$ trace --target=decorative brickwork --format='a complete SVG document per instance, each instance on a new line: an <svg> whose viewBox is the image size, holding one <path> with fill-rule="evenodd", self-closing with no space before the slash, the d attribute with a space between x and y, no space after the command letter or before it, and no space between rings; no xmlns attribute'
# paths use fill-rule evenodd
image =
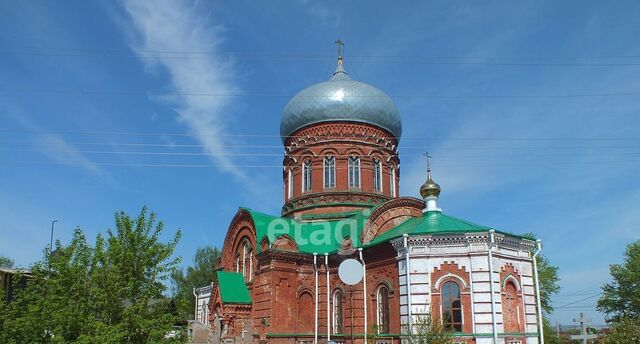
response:
<svg viewBox="0 0 640 344"><path fill-rule="evenodd" d="M309 213L319 209L326 213L337 212L336 206L348 210L360 209L383 203L399 193L399 161L397 151L397 139L385 130L363 123L333 122L311 125L298 131L285 141L285 150L283 180L285 204L282 211L283 215L292 216ZM359 157L359 186L353 188L349 183L348 161L349 156ZM335 175L333 184L325 185L324 160L327 156L335 157ZM311 164L310 186L308 191L303 191L303 170L302 165L305 161ZM374 161L380 161L380 191L374 188Z"/></svg>
<svg viewBox="0 0 640 344"><path fill-rule="evenodd" d="M442 299L442 286L446 283L451 281L457 284L461 293L462 319L462 333L473 333L472 322L471 300L470 279L469 274L464 267L460 268L455 262L446 262L437 267L435 267L431 275L432 294L432 317L438 321L443 321L442 312L443 312Z"/></svg>
<svg viewBox="0 0 640 344"><path fill-rule="evenodd" d="M362 233L362 242L366 244L372 240L378 235L385 233L385 232L412 217L418 217L422 215L422 210L425 206L424 201L415 198L407 197L402 197L387 201L372 212L366 225Z"/></svg>
<svg viewBox="0 0 640 344"><path fill-rule="evenodd" d="M526 319L523 307L523 303L522 286L520 274L511 263L508 263L502 267L500 272L501 290L501 298L503 314L504 330L505 333L520 333L525 332L525 325ZM519 337L515 337L512 339L526 339Z"/></svg>

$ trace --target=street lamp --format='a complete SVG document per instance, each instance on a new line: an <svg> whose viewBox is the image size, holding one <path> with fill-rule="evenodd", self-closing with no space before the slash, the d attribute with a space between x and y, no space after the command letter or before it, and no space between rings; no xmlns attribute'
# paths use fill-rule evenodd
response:
<svg viewBox="0 0 640 344"><path fill-rule="evenodd" d="M53 220L51 224L51 228L50 245L50 250L49 254L51 254L53 250L53 236L55 223L59 222L57 221L59 220Z"/></svg>

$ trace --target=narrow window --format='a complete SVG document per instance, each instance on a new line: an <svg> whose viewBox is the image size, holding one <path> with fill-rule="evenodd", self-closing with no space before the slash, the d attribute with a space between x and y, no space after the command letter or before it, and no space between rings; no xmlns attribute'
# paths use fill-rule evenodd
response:
<svg viewBox="0 0 640 344"><path fill-rule="evenodd" d="M518 332L520 329L520 303L518 300L518 292L516 287L512 281L508 281L504 288L504 292L502 298L503 311L504 325L506 331L511 332Z"/></svg>
<svg viewBox="0 0 640 344"><path fill-rule="evenodd" d="M390 332L389 325L389 291L386 286L382 286L378 289L377 296L377 316L378 334L385 334Z"/></svg>
<svg viewBox="0 0 640 344"><path fill-rule="evenodd" d="M288 199L292 198L293 196L293 176L292 169L289 169L288 172Z"/></svg>
<svg viewBox="0 0 640 344"><path fill-rule="evenodd" d="M391 178L390 182L391 194L392 197L396 197L396 176L395 169L392 165L391 169L390 178Z"/></svg>
<svg viewBox="0 0 640 344"><path fill-rule="evenodd" d="M382 165L380 160L374 159L373 162L373 185L374 191L381 192L382 190Z"/></svg>
<svg viewBox="0 0 640 344"><path fill-rule="evenodd" d="M442 302L442 309L443 325L447 328L458 332L462 332L462 310L460 288L457 283L450 281L443 284L441 292Z"/></svg>
<svg viewBox="0 0 640 344"><path fill-rule="evenodd" d="M352 188L359 188L360 186L360 159L357 157L353 156L348 158L348 163L349 183L349 187Z"/></svg>
<svg viewBox="0 0 640 344"><path fill-rule="evenodd" d="M306 160L303 164L302 171L302 192L307 192L311 190L311 162Z"/></svg>
<svg viewBox="0 0 640 344"><path fill-rule="evenodd" d="M325 157L324 162L324 188L335 188L335 157L331 156L327 157Z"/></svg>
<svg viewBox="0 0 640 344"><path fill-rule="evenodd" d="M333 313L332 311L333 319L333 334L339 334L343 333L343 303L342 305L343 296L342 291L338 290L334 292L333 299Z"/></svg>

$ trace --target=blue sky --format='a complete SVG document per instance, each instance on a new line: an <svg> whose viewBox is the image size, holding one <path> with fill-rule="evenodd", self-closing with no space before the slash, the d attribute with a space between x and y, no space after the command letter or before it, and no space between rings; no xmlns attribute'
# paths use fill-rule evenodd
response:
<svg viewBox="0 0 640 344"><path fill-rule="evenodd" d="M184 235L177 252L189 263L195 248L206 244L221 246L229 221L240 205L277 215L281 205L281 143L278 137L280 114L289 99L305 86L327 79L335 65L335 38L345 40L345 65L352 78L379 86L395 100L403 119L401 191L415 197L425 175L421 153L427 150L433 155L434 178L443 186L440 204L446 213L516 233L535 232L545 241L545 254L559 267L563 290L556 300L556 307L593 297L559 309L552 318L567 324L582 310L600 324L603 318L593 310L599 286L608 279L608 264L621 261L625 244L640 237L640 183L637 178L640 149L640 27L638 2L519 1L491 2L434 1L397 4L389 2L235 1L201 2L75 1L29 1L0 2L0 252L26 267L40 257L49 240L50 221L58 218L55 237L66 242L77 225L92 236L112 226L114 211L136 212L144 205L157 212L170 233L181 228Z"/></svg>

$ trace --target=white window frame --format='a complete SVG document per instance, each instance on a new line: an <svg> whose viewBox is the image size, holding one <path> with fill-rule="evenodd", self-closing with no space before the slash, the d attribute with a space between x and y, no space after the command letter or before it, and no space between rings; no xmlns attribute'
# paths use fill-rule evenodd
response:
<svg viewBox="0 0 640 344"><path fill-rule="evenodd" d="M293 196L294 187L293 180L293 173L291 168L289 168L288 171L288 175L287 180L288 178L287 187L288 188L287 193L288 199L291 199Z"/></svg>
<svg viewBox="0 0 640 344"><path fill-rule="evenodd" d="M391 166L391 172L390 174L391 178L390 185L391 191L391 195L392 197L396 197L397 196L396 185L396 171L394 166Z"/></svg>
<svg viewBox="0 0 640 344"><path fill-rule="evenodd" d="M374 191L378 192L382 192L383 190L383 170L382 161L378 159L373 159L373 187Z"/></svg>
<svg viewBox="0 0 640 344"><path fill-rule="evenodd" d="M310 160L307 160L302 162L302 184L301 182L302 189L302 193L306 192L311 191L312 175L312 164ZM307 176L308 173L308 178Z"/></svg>
<svg viewBox="0 0 640 344"><path fill-rule="evenodd" d="M342 299L344 295L340 289L334 291L332 299L332 313L331 311L332 321L331 323L332 327L332 333L335 334L342 334L344 331L344 323L342 322L344 319L344 309L342 301ZM336 329L337 321L338 320L336 316L337 314L337 305L336 298L340 293L340 299L339 301L342 312L342 319L338 319L341 321L341 330L339 333Z"/></svg>
<svg viewBox="0 0 640 344"><path fill-rule="evenodd" d="M380 325L382 321L381 320L382 316L381 318L380 301L380 293L382 289L386 289L387 291L387 311L390 312L390 306L389 302L390 294L390 290L386 285L382 285L377 288L376 293L376 316L377 324ZM383 334L383 332L381 332L381 326L377 326L377 334ZM390 320L390 314L387 314L388 320L389 322ZM386 324L388 328L390 324Z"/></svg>
<svg viewBox="0 0 640 344"><path fill-rule="evenodd" d="M349 188L361 188L361 159L356 156L350 156L348 159L348 178ZM357 183L354 182L357 181Z"/></svg>
<svg viewBox="0 0 640 344"><path fill-rule="evenodd" d="M323 160L323 187L326 189L335 188L336 184L336 160L335 156L326 156ZM333 161L331 165L329 165L329 160ZM327 181L327 175L330 178Z"/></svg>

